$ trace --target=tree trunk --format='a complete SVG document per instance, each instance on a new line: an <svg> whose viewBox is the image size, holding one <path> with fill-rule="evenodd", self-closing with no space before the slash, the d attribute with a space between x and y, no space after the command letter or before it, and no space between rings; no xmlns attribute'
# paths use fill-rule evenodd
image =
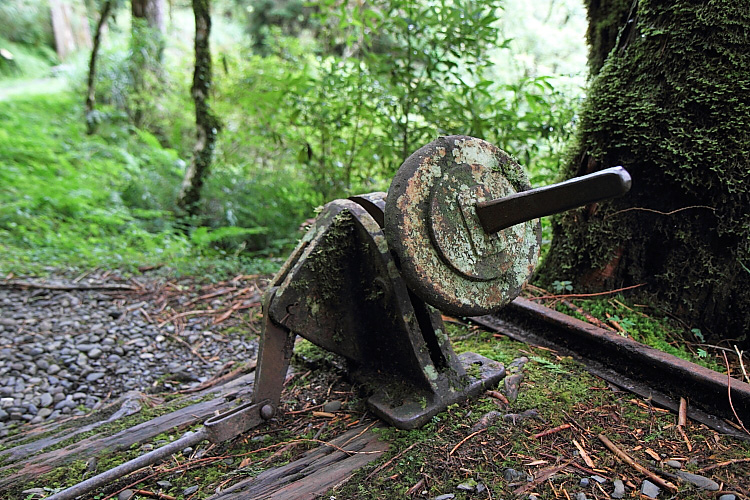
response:
<svg viewBox="0 0 750 500"><path fill-rule="evenodd" d="M164 37L166 31L165 14L165 0L131 0L132 25L131 30L131 68L133 87L132 119L137 126L142 126L144 121L143 116L143 111L147 106L146 102L157 93L158 84L161 79L161 67L165 42Z"/></svg>
<svg viewBox="0 0 750 500"><path fill-rule="evenodd" d="M630 25L629 20L634 13L635 0L586 0L588 22L587 39L589 46L589 68L591 77L598 74L607 56L614 47L621 29Z"/></svg>
<svg viewBox="0 0 750 500"><path fill-rule="evenodd" d="M91 135L95 132L98 121L94 115L94 110L96 97L95 92L96 66L99 48L100 47L102 32L116 0L106 0L103 6L96 28L91 55L89 63L89 69L87 83L87 97L85 103L85 117L87 125L87 134Z"/></svg>
<svg viewBox="0 0 750 500"><path fill-rule="evenodd" d="M745 0L719 0L709 3L697 0L639 0L619 38L617 49L610 52L598 75L593 78L587 102L582 111L577 141L565 174L572 177L615 165L623 165L633 176L633 189L626 197L562 214L554 219L552 247L539 272L538 281L570 280L581 291L646 283L645 293L661 306L703 330L723 338L743 338L750 327L750 165L747 154L750 147L750 10Z"/></svg>
<svg viewBox="0 0 750 500"><path fill-rule="evenodd" d="M144 19L149 27L155 30L162 35L166 33L166 20L165 15L166 5L165 0L132 0L131 5L131 12L133 17L139 19Z"/></svg>
<svg viewBox="0 0 750 500"><path fill-rule="evenodd" d="M211 85L212 69L209 41L211 28L210 7L210 0L192 0L196 26L195 43L195 65L192 89L192 96L195 104L197 137L192 160L186 172L177 201L178 208L184 211L191 216L197 213L201 189L211 166L216 135L219 127L219 122L210 109L208 102Z"/></svg>

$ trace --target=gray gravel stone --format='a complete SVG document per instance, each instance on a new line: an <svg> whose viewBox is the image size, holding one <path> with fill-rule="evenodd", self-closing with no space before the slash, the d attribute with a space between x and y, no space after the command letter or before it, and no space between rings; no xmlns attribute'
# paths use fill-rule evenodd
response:
<svg viewBox="0 0 750 500"><path fill-rule="evenodd" d="M99 406L105 397L115 398L130 390L154 392L154 388L172 391L188 388L212 376L229 360L252 359L257 351L257 340L247 340L240 330L236 333L221 332L222 343L213 341L219 333L211 323L213 317L191 318L179 333L171 323L160 327L151 321L159 316L158 305L135 294L131 296L87 290L39 290L1 289L2 316L0 323L0 378L0 435L7 435L10 429L28 422L50 421L65 415L79 415ZM193 347L199 356L186 345L172 341L171 335L179 335L184 338L194 335L197 342ZM163 382L168 374L179 370L192 374L189 379ZM99 274L93 273L85 279L91 283L102 282ZM146 278L139 278L141 285L156 288ZM196 296L201 292L186 287L187 293ZM222 307L224 298L216 298L216 307ZM150 319L140 312L141 307Z"/></svg>
<svg viewBox="0 0 750 500"><path fill-rule="evenodd" d="M199 487L198 485L195 485L190 487L186 488L182 491L182 494L187 497L187 496L191 495L197 491L198 491Z"/></svg>
<svg viewBox="0 0 750 500"><path fill-rule="evenodd" d="M125 490L124 490L118 494L118 500L129 500L134 497L135 497L135 493L133 490L127 489Z"/></svg>
<svg viewBox="0 0 750 500"><path fill-rule="evenodd" d="M712 480L703 476L683 471L677 471L675 474L683 480L692 484L702 489L709 491L718 491L720 488L719 484Z"/></svg>
<svg viewBox="0 0 750 500"><path fill-rule="evenodd" d="M640 490L641 494L649 498L656 498L659 494L661 490L658 486L647 480L644 480L641 486Z"/></svg>
<svg viewBox="0 0 750 500"><path fill-rule="evenodd" d="M614 489L611 495L612 498L619 499L623 498L625 495L625 486L622 480L617 479L613 481Z"/></svg>

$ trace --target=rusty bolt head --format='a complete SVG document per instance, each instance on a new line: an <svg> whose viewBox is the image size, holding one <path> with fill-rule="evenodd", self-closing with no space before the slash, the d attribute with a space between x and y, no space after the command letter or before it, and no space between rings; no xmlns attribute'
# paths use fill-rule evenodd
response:
<svg viewBox="0 0 750 500"><path fill-rule="evenodd" d="M275 409L273 405L267 404L263 406L262 406L260 410L260 415L264 420L268 420L272 418L273 417L275 413Z"/></svg>

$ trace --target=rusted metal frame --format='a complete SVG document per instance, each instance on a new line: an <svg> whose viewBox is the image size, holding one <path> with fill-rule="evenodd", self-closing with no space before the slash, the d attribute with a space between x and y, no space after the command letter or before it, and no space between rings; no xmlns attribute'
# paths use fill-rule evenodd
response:
<svg viewBox="0 0 750 500"><path fill-rule="evenodd" d="M303 246L284 267L283 279L276 280L277 289L267 304L267 320L345 358L353 379L369 387L374 393L367 402L378 416L400 428L414 428L422 425L449 404L477 393L486 385L497 382L504 374L503 366L485 358L466 356L460 358L453 352L439 312L411 293L397 269L381 227L385 193L374 193L349 200L336 200L326 205L303 240ZM482 376L476 379L466 374L466 365L474 365ZM264 350L269 341L264 338Z"/></svg>
<svg viewBox="0 0 750 500"><path fill-rule="evenodd" d="M721 419L734 420L731 405L745 423L750 421L750 385L735 378L731 380L732 406L728 399L727 376L684 360L522 298L518 298L496 314L472 318L477 323L522 342L548 347L579 360L594 374L614 384L651 400L656 404L678 411L680 396L690 400L688 416L720 432L747 440L750 436L737 430Z"/></svg>

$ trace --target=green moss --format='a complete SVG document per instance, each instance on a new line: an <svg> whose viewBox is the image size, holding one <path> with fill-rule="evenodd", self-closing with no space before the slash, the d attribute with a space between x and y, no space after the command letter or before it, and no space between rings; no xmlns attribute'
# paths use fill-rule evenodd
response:
<svg viewBox="0 0 750 500"><path fill-rule="evenodd" d="M567 178L609 166L624 165L633 177L633 189L623 198L559 215L555 220L552 246L537 279L543 284L558 280L572 280L577 290L615 288L622 285L647 283L639 293L649 296L689 322L697 323L704 332L725 338L737 338L750 328L750 274L744 269L750 261L750 173L746 152L750 150L750 55L748 35L750 12L742 2L722 0L707 8L702 2L647 0L638 2L634 25L622 33L616 50L612 51L592 84L581 118L577 142L566 169Z"/></svg>

